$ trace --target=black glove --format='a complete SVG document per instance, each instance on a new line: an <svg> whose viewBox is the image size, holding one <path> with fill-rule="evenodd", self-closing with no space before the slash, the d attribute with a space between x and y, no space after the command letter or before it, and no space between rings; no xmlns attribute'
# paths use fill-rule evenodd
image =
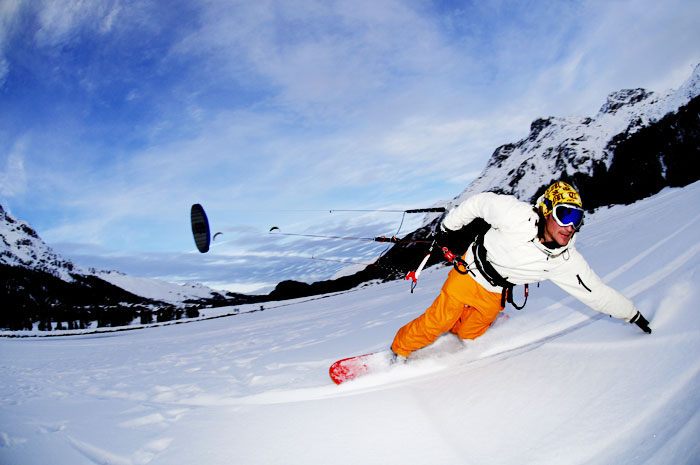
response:
<svg viewBox="0 0 700 465"><path fill-rule="evenodd" d="M444 227L444 226L441 222L436 229L435 234L433 238L438 245L442 247L449 247L452 239L452 233L454 232Z"/></svg>
<svg viewBox="0 0 700 465"><path fill-rule="evenodd" d="M646 333L650 335L652 331L649 326L649 323L642 314L638 311L634 317L629 322L635 324Z"/></svg>

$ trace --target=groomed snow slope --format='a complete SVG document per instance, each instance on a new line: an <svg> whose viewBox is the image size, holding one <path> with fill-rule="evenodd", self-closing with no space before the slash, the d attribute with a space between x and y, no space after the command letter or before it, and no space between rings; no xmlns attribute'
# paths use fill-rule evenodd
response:
<svg viewBox="0 0 700 465"><path fill-rule="evenodd" d="M10 465L151 464L155 465L200 464L502 464L700 464L700 320L698 316L700 259L700 182L683 189L668 190L633 205L604 209L588 218L576 245L605 280L631 298L652 323L653 335L645 335L635 326L592 312L548 282L532 287L529 302L522 312L508 308L482 338L464 343L445 335L409 364L336 387L328 378L327 367L338 358L387 348L399 326L421 313L437 294L447 272L442 266L424 272L415 293L410 295L407 282L394 282L327 297L265 305L265 311L244 313L259 306L241 307L241 314L225 318L117 333L46 338L0 339L0 463Z"/></svg>

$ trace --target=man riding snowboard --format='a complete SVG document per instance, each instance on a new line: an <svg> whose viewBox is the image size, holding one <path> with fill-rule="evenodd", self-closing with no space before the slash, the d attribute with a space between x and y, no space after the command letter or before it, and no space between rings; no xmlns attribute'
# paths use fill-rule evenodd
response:
<svg viewBox="0 0 700 465"><path fill-rule="evenodd" d="M425 313L401 328L395 336L391 349L396 356L406 358L414 351L432 343L442 334L449 331L464 339L474 339L484 334L508 301L512 303L512 287L549 279L568 293L595 310L637 325L646 333L651 333L648 322L630 300L604 283L590 267L574 246L576 233L582 224L584 213L580 196L572 186L560 181L550 186L538 200L536 208L509 195L486 193L474 195L449 212L441 223L439 236L458 230L479 217L492 226L469 247L464 257L468 271L464 274L452 269L439 295Z"/></svg>

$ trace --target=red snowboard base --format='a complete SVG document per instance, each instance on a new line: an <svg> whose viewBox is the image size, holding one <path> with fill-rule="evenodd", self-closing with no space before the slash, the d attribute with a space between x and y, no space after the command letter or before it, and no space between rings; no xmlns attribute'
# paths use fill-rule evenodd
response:
<svg viewBox="0 0 700 465"><path fill-rule="evenodd" d="M329 373L332 380L338 385L344 382L355 378L368 372L367 358L373 354L368 354L364 355L351 357L337 361L330 366Z"/></svg>
<svg viewBox="0 0 700 465"><path fill-rule="evenodd" d="M329 373L331 378L336 384L340 384L371 372L378 371L388 368L391 364L391 359L389 351L384 351L351 357L337 361L330 366Z"/></svg>

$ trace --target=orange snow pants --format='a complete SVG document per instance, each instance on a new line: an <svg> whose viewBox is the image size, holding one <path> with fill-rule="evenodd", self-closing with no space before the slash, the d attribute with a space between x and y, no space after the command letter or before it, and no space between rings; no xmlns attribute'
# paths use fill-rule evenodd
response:
<svg viewBox="0 0 700 465"><path fill-rule="evenodd" d="M464 339L475 339L484 334L503 308L501 304L501 293L487 291L468 274L460 274L453 268L444 284L439 295L428 309L421 315L401 328L396 335L391 347L393 351L399 355L406 357L412 352L433 343L442 334L449 331Z"/></svg>

